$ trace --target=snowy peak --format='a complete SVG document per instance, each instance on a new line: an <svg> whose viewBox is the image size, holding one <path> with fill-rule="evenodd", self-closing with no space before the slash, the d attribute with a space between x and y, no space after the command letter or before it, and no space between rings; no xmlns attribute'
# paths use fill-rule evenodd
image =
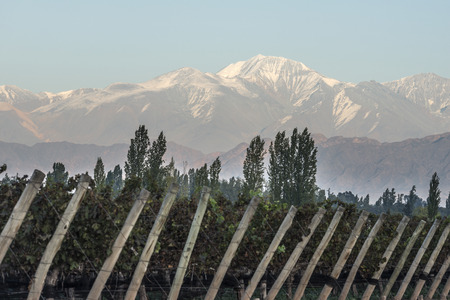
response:
<svg viewBox="0 0 450 300"><path fill-rule="evenodd" d="M229 65L217 73L217 75L228 78L240 77L255 81L257 78L262 79L269 80L274 83L281 81L283 81L287 83L301 77L308 77L312 80L323 80L328 86L333 86L341 82L337 80L328 78L311 69L302 63L281 57L279 57L258 55L246 61L242 61Z"/></svg>
<svg viewBox="0 0 450 300"><path fill-rule="evenodd" d="M263 74L285 74L287 73L296 75L313 70L310 69L302 63L291 60L281 57L277 57L258 55L246 61L241 61L230 65L221 70L217 74L221 76L230 78L238 76L243 78L248 77L252 77L256 74L262 75Z"/></svg>
<svg viewBox="0 0 450 300"><path fill-rule="evenodd" d="M334 79L328 78L309 68L303 63L280 57L258 55L248 60L239 62L232 64L218 72L217 75L226 78L239 78L260 87L267 93L271 94L283 105L293 105L297 107L303 106L307 100L309 100L314 93L321 93L327 90L336 88L340 89L347 85Z"/></svg>
<svg viewBox="0 0 450 300"><path fill-rule="evenodd" d="M426 108L434 114L450 116L450 79L444 78L432 73L427 73L425 74L419 74L403 78L399 80L385 83L383 84L396 93L421 106Z"/></svg>
<svg viewBox="0 0 450 300"><path fill-rule="evenodd" d="M142 84L144 87L155 90L164 89L180 85L182 86L191 85L203 85L201 86L210 85L211 83L215 83L214 75L208 73L204 73L196 69L188 67L186 67L168 73L146 82Z"/></svg>
<svg viewBox="0 0 450 300"><path fill-rule="evenodd" d="M0 102L8 103L21 110L27 112L31 111L39 106L44 105L48 103L48 99L35 94L27 90L19 88L19 87L11 85L2 85L0 88Z"/></svg>

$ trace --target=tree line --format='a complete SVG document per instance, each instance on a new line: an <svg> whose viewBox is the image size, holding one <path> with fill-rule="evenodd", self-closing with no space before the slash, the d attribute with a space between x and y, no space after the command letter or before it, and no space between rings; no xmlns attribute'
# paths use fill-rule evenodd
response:
<svg viewBox="0 0 450 300"><path fill-rule="evenodd" d="M209 164L205 164L198 168L187 168L187 162L183 162L183 171L176 169L173 157L167 165L164 158L167 148L166 137L162 131L153 142L149 137L146 125L140 125L131 140L123 171L119 164L106 173L100 156L95 166L93 179L97 192L106 189L116 198L127 184L136 188L144 188L160 195L173 180L179 183L179 197L191 198L198 194L203 186L211 187L213 196L221 195L234 202L259 194L274 202L279 202L297 206L309 202L319 202L329 199L354 204L359 208L378 214L382 212L391 213L399 213L409 216L425 216L432 220L438 215L450 215L450 192L445 200L444 208L440 207L441 199L438 174L434 173L430 181L429 194L425 201L416 194L415 184L407 194L398 193L394 188L386 189L374 204L370 204L370 196L360 197L349 191L335 193L319 188L316 183L317 161L317 149L307 127L301 132L295 127L290 136L284 131L278 132L271 143L266 149L265 140L258 135L250 141L243 164L243 178L233 177L226 179L220 179L221 163L220 156ZM69 175L62 163L54 162L52 171L47 174L47 183L67 183ZM7 183L10 179L6 173L1 183ZM267 168L264 163L267 153L269 157ZM0 172L6 171L6 165L2 165Z"/></svg>

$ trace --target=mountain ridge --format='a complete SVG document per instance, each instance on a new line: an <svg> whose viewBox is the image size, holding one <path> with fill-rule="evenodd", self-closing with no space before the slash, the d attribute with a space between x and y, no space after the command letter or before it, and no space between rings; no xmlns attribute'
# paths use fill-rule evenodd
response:
<svg viewBox="0 0 450 300"><path fill-rule="evenodd" d="M7 102L25 114L34 125L32 132L11 112L3 121L5 112L0 112L0 127L7 128L10 123L18 124L14 127L15 134L0 130L0 140L31 145L40 141L68 141L74 143L92 143L103 145L128 142L129 138L140 124L144 124L151 130L162 130L173 140L181 144L207 152L224 151L259 134L266 138L272 138L278 131L308 127L311 133L321 133L327 136L365 136L391 142L420 137L447 131L450 126L450 80L436 75L418 74L388 83L369 82L349 83L326 77L299 62L279 57L258 55L248 60L231 64L216 73L206 73L187 67L167 73L142 83L114 83L102 89L85 88L53 94L46 92L35 94L18 88L0 87L0 102Z"/></svg>

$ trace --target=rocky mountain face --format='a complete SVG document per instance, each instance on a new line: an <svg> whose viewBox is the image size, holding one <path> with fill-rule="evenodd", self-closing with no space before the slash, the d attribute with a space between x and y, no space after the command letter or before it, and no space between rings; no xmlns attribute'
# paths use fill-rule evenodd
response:
<svg viewBox="0 0 450 300"><path fill-rule="evenodd" d="M128 143L139 125L144 123L154 137L162 130L169 140L203 152L226 151L240 143L249 141L258 134L266 138L273 138L278 131L308 127L310 132L333 136L355 137L365 136L384 142L390 142L447 132L450 127L450 80L433 74L421 74L388 83L364 82L357 84L342 82L322 75L299 62L283 58L258 55L248 60L231 64L215 74L201 72L191 68L185 68L168 73L144 83L115 83L103 89L81 89L54 94L45 92L37 94L12 86L0 86L0 140L31 145L40 142L55 142L64 141L83 144L111 145L117 143Z"/></svg>
<svg viewBox="0 0 450 300"><path fill-rule="evenodd" d="M350 191L361 196L370 194L372 202L376 200L386 188L395 188L398 193L407 194L413 185L416 185L418 194L425 199L428 192L429 182L433 173L437 172L441 180L440 184L442 204L450 191L450 132L418 139L410 139L399 142L388 143L366 138L351 138L337 137L327 138L322 135L314 135L313 137L318 148L318 160L317 183L319 187L326 190L330 189L334 193ZM118 164L123 168L129 144L117 144L110 146L100 146L89 144L75 144L64 142L39 143L31 147L19 144L0 142L0 163L6 163L8 167L7 173L11 175L20 174L31 174L34 169L40 169L46 173L52 169L53 162L62 162L71 175L87 172L92 175L98 157L102 158L106 171L111 170ZM200 168L204 163L211 164L218 155L222 163L221 178L242 177L242 165L245 158L248 143L241 143L227 152L216 152L205 154L197 150L169 142L165 160L167 164L173 156L177 167L182 173L191 168ZM265 144L267 149L271 141L266 139ZM268 154L266 160L266 167L268 162Z"/></svg>
<svg viewBox="0 0 450 300"><path fill-rule="evenodd" d="M197 168L220 155L222 163L222 177L241 176L246 147L253 137L259 135L267 139L274 138L278 131L285 130L290 133L295 126L301 130L306 127L314 134L318 149L318 185L336 192L349 190L360 195L381 194L384 189L395 187L399 193L407 193L414 183L422 197L427 193L429 180L435 170L441 178L441 188L444 194L450 190L450 134L441 134L450 130L450 80L433 74L419 74L392 82L380 83L374 81L355 84L329 78L309 68L302 63L283 58L258 55L248 60L231 64L215 74L201 72L191 68L183 68L163 75L143 83L115 83L103 89L84 88L55 94L47 92L36 94L14 86L0 86L0 163L8 163L8 174L30 174L35 167L47 172L57 160L63 162L72 174L93 170L97 157L102 157L108 170L119 164L123 167L129 143L140 123L146 125L153 140L162 130L170 142L166 162L173 156L181 171L185 160L188 168Z"/></svg>

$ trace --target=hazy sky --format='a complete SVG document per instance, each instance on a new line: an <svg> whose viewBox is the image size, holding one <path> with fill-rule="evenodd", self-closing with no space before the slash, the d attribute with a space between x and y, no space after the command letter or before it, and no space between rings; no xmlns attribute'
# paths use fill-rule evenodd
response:
<svg viewBox="0 0 450 300"><path fill-rule="evenodd" d="M367 80L388 81L419 73L432 72L450 79L450 1L418 1L412 0L378 1L233 1L162 1L92 1L72 0L38 1L4 0L0 6L0 85L11 84L36 92L45 91L56 92L84 87L102 88L114 82L144 82L157 76L182 67L193 67L205 72L216 72L231 63L248 59L258 54L280 56L299 61L327 76L344 81L358 82Z"/></svg>

